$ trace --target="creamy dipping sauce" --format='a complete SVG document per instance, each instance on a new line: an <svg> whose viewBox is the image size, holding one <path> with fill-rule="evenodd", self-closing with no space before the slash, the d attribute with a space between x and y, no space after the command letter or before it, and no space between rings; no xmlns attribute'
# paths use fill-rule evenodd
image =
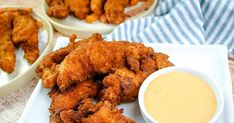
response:
<svg viewBox="0 0 234 123"><path fill-rule="evenodd" d="M147 88L144 97L144 101L146 109L153 118L160 123L207 123L211 119L214 114L216 110L217 105L215 96L212 90L207 83L203 80L195 76L188 73L182 72L171 72L159 76L154 79Z"/></svg>

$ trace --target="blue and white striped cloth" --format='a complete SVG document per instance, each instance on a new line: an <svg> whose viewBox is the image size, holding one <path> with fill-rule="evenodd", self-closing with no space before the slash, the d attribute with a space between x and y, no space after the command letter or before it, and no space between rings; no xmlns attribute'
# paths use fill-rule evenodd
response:
<svg viewBox="0 0 234 123"><path fill-rule="evenodd" d="M186 44L222 44L227 45L230 58L234 58L234 0L159 0L156 8L154 12L154 16L151 16L139 19L126 21L126 22L120 25L110 34L105 36L105 40L125 40L143 42L173 43Z"/></svg>

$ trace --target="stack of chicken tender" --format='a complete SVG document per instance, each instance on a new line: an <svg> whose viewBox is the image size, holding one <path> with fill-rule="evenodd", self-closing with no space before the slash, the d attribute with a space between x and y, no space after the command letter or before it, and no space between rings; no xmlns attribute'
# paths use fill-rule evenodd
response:
<svg viewBox="0 0 234 123"><path fill-rule="evenodd" d="M133 102L137 98L139 89L144 80L153 72L163 68L174 65L168 60L168 55L162 53L156 52L151 48L147 47L140 43L131 43L127 41L104 41L100 34L94 34L90 37L76 42L74 42L75 37L70 38L72 42L67 46L57 50L47 55L38 66L36 70L37 75L41 78L44 87L51 89L49 95L51 99L51 104L49 109L50 113L50 122L53 123L135 123L135 121L123 115L123 109L118 109L116 106L123 103Z"/></svg>

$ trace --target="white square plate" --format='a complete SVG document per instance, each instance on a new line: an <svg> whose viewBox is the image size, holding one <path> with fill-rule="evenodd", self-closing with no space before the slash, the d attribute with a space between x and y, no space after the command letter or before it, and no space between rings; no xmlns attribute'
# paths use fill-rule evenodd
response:
<svg viewBox="0 0 234 123"><path fill-rule="evenodd" d="M180 66L189 68L194 69L200 71L208 76L214 80L217 84L222 89L225 101L223 113L217 123L234 123L234 108L232 94L232 87L230 73L228 63L227 49L225 46L215 45L207 45L203 46L199 45L194 46L190 45L178 45L156 44L145 44L152 47L156 50L154 51L159 51L168 54L170 57L170 61L172 61L176 66ZM43 88L40 80L29 100L24 111L19 123L49 123L49 113L48 109L50 105L50 99L46 94L50 91ZM133 119L138 123L144 123L143 119L140 112L137 100L134 103L123 104L117 107L124 109L124 114L129 117ZM65 45L63 41L62 45L58 40L57 48Z"/></svg>

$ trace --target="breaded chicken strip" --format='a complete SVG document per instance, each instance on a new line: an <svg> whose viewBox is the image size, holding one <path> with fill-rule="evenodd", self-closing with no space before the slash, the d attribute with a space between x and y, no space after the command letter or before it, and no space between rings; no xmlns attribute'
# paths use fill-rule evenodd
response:
<svg viewBox="0 0 234 123"><path fill-rule="evenodd" d="M67 7L64 2L64 0L46 0L46 1L48 5L47 13L50 17L54 17L60 19L66 18L67 17L69 12Z"/></svg>
<svg viewBox="0 0 234 123"><path fill-rule="evenodd" d="M87 80L71 87L67 90L63 92L59 92L59 90L55 88L56 89L52 89L52 90L49 94L51 98L52 102L51 101L50 111L51 115L50 116L50 122L56 122L60 121L60 120L59 116L61 111L63 111L75 109L82 100L88 98L92 98L98 95L98 84L90 80Z"/></svg>
<svg viewBox="0 0 234 123"><path fill-rule="evenodd" d="M129 66L131 70L136 71L138 71L140 67L140 59L153 55L153 49L151 48L146 47L142 44L138 43L132 43L121 41L117 41L119 42L98 42L88 45L87 45L77 48L71 52L68 56L66 56L62 63L59 65L58 70L57 68L58 74L57 83L60 89L65 89L71 85L72 83L82 81L92 77L96 74L104 74L115 71L116 70L123 67Z"/></svg>
<svg viewBox="0 0 234 123"><path fill-rule="evenodd" d="M14 70L16 59L14 45L13 45L11 36L12 30L12 19L13 19L10 13L8 12L2 12L4 13L0 13L0 68L4 71L8 73L10 73L14 71Z"/></svg>
<svg viewBox="0 0 234 123"><path fill-rule="evenodd" d="M101 21L105 23L109 23L118 24L122 23L127 17L124 12L125 7L127 6L129 1L127 0L106 0L106 2L104 6L104 10L105 12L101 17Z"/></svg>
<svg viewBox="0 0 234 123"><path fill-rule="evenodd" d="M122 115L123 111L122 109L117 109L114 105L107 101L102 102L102 101L97 103L96 105L94 104L93 104L92 100L88 99L82 101L82 103L77 110L79 111L70 110L61 112L60 116L63 122L68 123L134 123L136 122Z"/></svg>
<svg viewBox="0 0 234 123"><path fill-rule="evenodd" d="M173 65L168 59L165 54L159 53L155 53L156 58L147 57L149 58L144 58L140 60L140 70L136 72L133 72L133 71L126 68L119 69L115 71L116 72L107 76L103 79L103 86L104 86L100 95L100 100L105 101L110 101L111 103L116 105L122 103L131 102L135 100L138 94L139 89L144 80L152 73L159 69L165 68L166 67L173 66Z"/></svg>
<svg viewBox="0 0 234 123"><path fill-rule="evenodd" d="M64 0L65 2L65 4L68 8L70 13L74 15L73 16L79 19L83 19L81 20L85 19L88 14L89 14L90 10L90 0Z"/></svg>
<svg viewBox="0 0 234 123"><path fill-rule="evenodd" d="M90 5L90 9L92 13L91 15L87 16L86 20L85 21L89 23L91 23L99 19L101 15L102 15L104 11L103 8L106 0L91 0Z"/></svg>
<svg viewBox="0 0 234 123"><path fill-rule="evenodd" d="M141 84L146 76L140 74L136 74L130 70L129 70L125 68L117 70L114 74L111 74L105 77L103 81L103 86L104 86L102 90L100 100L105 101L109 101L113 104L116 105L122 103L134 101L138 94L139 89Z"/></svg>
<svg viewBox="0 0 234 123"><path fill-rule="evenodd" d="M24 51L24 55L25 59L27 59L30 64L34 63L39 56L38 39L39 28L41 27L41 23L39 22L35 19L29 14L26 14L18 12L19 13L14 14L14 18L13 25L14 26L12 34L13 42L13 43L17 45L18 44L22 45Z"/></svg>
<svg viewBox="0 0 234 123"><path fill-rule="evenodd" d="M85 99L80 102L78 107L77 110L69 110L63 111L60 113L60 117L63 122L68 123L82 123L82 119L91 113L96 112L94 111L95 109L95 104L93 103L93 99L91 98L87 98Z"/></svg>
<svg viewBox="0 0 234 123"><path fill-rule="evenodd" d="M63 110L67 110L76 108L77 105L78 107L79 102L84 99L89 97L93 97L97 96L98 90L98 84L90 80L86 80L88 81L81 82L75 85L67 90L66 90L62 92L57 93L59 94L53 95L51 96L52 102L50 108L50 112L54 113L59 112Z"/></svg>
<svg viewBox="0 0 234 123"><path fill-rule="evenodd" d="M36 69L36 71L37 75L41 78L43 82L43 86L46 88L51 88L55 86L56 85L57 77L57 73L56 68L57 70L57 65L61 63L68 54L75 49L81 47L82 45L86 45L91 44L95 42L102 42L103 40L100 34L94 34L90 37L77 42L71 43L67 46L58 50L55 51L51 53L44 57L44 58L41 62ZM75 40L74 39L74 37L72 37L71 40ZM72 42L74 41L70 41Z"/></svg>
<svg viewBox="0 0 234 123"><path fill-rule="evenodd" d="M136 122L132 120L123 115L122 116L123 110L124 109L120 109L120 110L115 107L116 106L107 101L103 101L105 102L98 102L100 103L96 104L95 109L96 109L94 113L90 115L88 115L88 117L82 119L82 123L134 123Z"/></svg>
<svg viewBox="0 0 234 123"><path fill-rule="evenodd" d="M173 64L168 60L169 56L163 53L156 53L153 55L153 59L157 60L156 61L156 63L157 69L161 69L166 67L173 66Z"/></svg>

